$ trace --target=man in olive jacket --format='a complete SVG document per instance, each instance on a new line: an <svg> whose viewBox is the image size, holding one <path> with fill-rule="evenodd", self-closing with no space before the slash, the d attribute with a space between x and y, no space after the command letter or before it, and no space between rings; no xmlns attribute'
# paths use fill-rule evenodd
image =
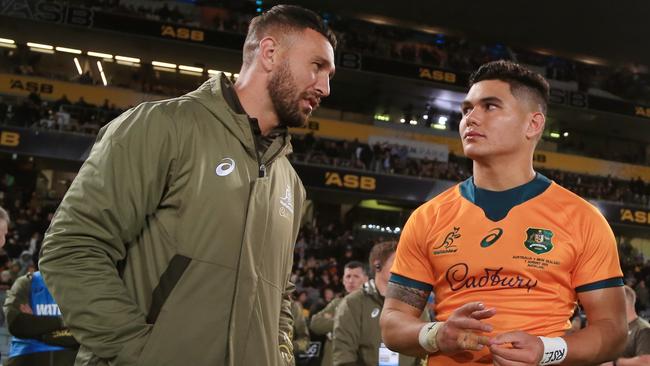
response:
<svg viewBox="0 0 650 366"><path fill-rule="evenodd" d="M276 6L252 20L244 48L242 70L234 86L222 74L209 80L197 90L179 98L143 104L128 111L102 129L91 152L61 204L45 238L39 265L45 280L60 307L65 322L81 346L75 365L147 366L210 365L293 365L292 326L289 295L294 286L289 282L294 242L297 236L305 190L286 156L291 150L287 127L303 125L322 98L329 94L329 80L333 74L335 38L317 14L296 6Z"/></svg>
<svg viewBox="0 0 650 366"><path fill-rule="evenodd" d="M310 322L310 328L314 334L323 335L327 337L323 347L321 366L332 366L332 334L334 326L334 318L338 307L343 297L336 297L323 309L319 312L313 315ZM347 263L344 267L343 283L347 294L351 293L361 288L368 280L367 270L363 263L356 261L352 261Z"/></svg>
<svg viewBox="0 0 650 366"><path fill-rule="evenodd" d="M406 356L392 352L383 345L379 320L390 273L390 269L394 260L397 242L391 241L376 244L371 250L369 260L371 267L375 272L375 277L364 284L362 288L344 297L336 310L333 335L333 366L368 366L387 365L412 366L421 365L422 359Z"/></svg>

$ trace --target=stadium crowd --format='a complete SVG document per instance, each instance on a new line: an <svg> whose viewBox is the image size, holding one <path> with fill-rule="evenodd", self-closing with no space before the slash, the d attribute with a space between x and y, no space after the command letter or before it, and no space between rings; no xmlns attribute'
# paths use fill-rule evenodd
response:
<svg viewBox="0 0 650 366"><path fill-rule="evenodd" d="M612 66L592 64L548 54L543 54L526 49L508 46L498 42L487 44L461 38L383 24L379 24L335 14L323 13L323 18L327 20L337 36L340 49L378 57L466 72L471 72L483 63L499 59L507 59L539 67L548 79L575 83L576 90L586 92L595 89L609 93L611 97L649 104L650 78L647 66L638 64ZM249 22L257 13L258 5L253 1L197 1L195 5L179 1L111 0L77 0L71 2L99 11L103 11L226 32L245 34Z"/></svg>
<svg viewBox="0 0 650 366"><path fill-rule="evenodd" d="M295 134L292 141L294 148L293 161L369 171L386 174L396 174L426 178L462 181L471 175L471 165L468 159L450 154L448 162L443 162L410 157L408 147L403 145L375 144L371 145L357 140L350 141L321 138L310 133L302 135ZM99 129L122 112L107 100L102 106L94 106L81 99L74 102L69 101L65 96L54 102L42 101L37 94L33 94L19 102L0 99L0 124L29 128L53 130L77 133L96 134ZM543 174L583 197L636 204L646 206L650 205L650 184L639 178L628 180L607 176L607 177L573 173L562 171L539 169Z"/></svg>

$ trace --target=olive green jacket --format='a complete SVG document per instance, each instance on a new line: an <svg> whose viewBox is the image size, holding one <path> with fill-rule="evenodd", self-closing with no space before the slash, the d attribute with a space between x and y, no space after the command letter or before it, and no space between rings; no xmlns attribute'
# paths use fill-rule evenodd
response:
<svg viewBox="0 0 650 366"><path fill-rule="evenodd" d="M337 309L334 322L333 343L333 365L338 366L348 365L369 366L377 366L379 361L379 349L381 342L380 317L384 299L377 290L373 280L370 280L360 289L344 297ZM399 354L399 366L415 366L421 364L421 360Z"/></svg>
<svg viewBox="0 0 650 366"><path fill-rule="evenodd" d="M309 331L305 317L303 312L303 308L301 304L297 301L293 300L291 305L291 309L293 320L293 334L292 341L294 352L294 354L304 353L307 352L310 342L310 336Z"/></svg>
<svg viewBox="0 0 650 366"><path fill-rule="evenodd" d="M238 112L241 108L231 85L216 77L207 81L197 90L175 99L144 103L124 113L101 130L89 156L65 196L45 236L39 265L47 285L60 307L65 322L81 345L76 365L148 366L211 365L284 365L293 363L291 340L292 324L289 295L294 288L289 281L294 243L298 232L305 190L286 156L291 150L286 130L272 142L263 156L259 157L252 125L247 115Z"/></svg>
<svg viewBox="0 0 650 366"><path fill-rule="evenodd" d="M313 333L319 335L326 335L327 338L323 346L323 355L321 363L321 366L332 366L333 363L332 358L332 334L334 327L334 321L336 310L342 299L341 297L336 297L319 312L313 315L310 322L310 328Z"/></svg>

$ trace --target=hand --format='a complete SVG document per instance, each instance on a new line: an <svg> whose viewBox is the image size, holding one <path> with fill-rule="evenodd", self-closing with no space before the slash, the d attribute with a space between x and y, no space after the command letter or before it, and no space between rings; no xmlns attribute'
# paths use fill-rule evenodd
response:
<svg viewBox="0 0 650 366"><path fill-rule="evenodd" d="M33 312L29 304L20 304L20 311L23 313L29 314L33 314Z"/></svg>
<svg viewBox="0 0 650 366"><path fill-rule="evenodd" d="M462 306L454 311L448 319L444 323L438 332L437 337L437 343L441 352L446 353L453 353L465 350L481 350L485 345L489 345L489 337L479 335L475 332L491 332L493 328L489 325L480 321L494 316L496 312L495 308L486 309L482 303L476 302L472 302Z"/></svg>
<svg viewBox="0 0 650 366"><path fill-rule="evenodd" d="M501 334L490 340L490 350L492 354L493 360L495 366L537 366L542 358L544 350L544 345L542 341L539 337L531 335L522 331L515 331Z"/></svg>

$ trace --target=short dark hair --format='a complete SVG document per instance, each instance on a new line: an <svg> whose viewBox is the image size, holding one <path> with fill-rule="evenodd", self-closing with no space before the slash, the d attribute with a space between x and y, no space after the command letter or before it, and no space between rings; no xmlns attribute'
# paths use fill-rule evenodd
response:
<svg viewBox="0 0 650 366"><path fill-rule="evenodd" d="M533 96L542 109L542 113L546 114L549 97L549 85L545 78L539 74L519 64L505 60L499 60L486 63L480 66L479 69L472 73L469 79L469 87L483 80L499 80L508 83L512 94L517 97L524 93Z"/></svg>
<svg viewBox="0 0 650 366"><path fill-rule="evenodd" d="M311 10L295 5L277 5L252 19L249 26L243 50L243 62L245 65L250 63L251 59L259 44L259 42L271 29L278 29L285 33L311 29L323 35L329 42L336 51L337 40L335 35L320 16Z"/></svg>
<svg viewBox="0 0 650 366"><path fill-rule="evenodd" d="M364 274L368 276L368 272L367 268L362 262L358 261L354 260L356 261L351 261L345 264L344 269L352 269L361 268Z"/></svg>
<svg viewBox="0 0 650 366"><path fill-rule="evenodd" d="M397 245L397 241L385 241L374 245L371 250L369 256L369 263L373 271L381 270L384 265L390 256L396 251Z"/></svg>

